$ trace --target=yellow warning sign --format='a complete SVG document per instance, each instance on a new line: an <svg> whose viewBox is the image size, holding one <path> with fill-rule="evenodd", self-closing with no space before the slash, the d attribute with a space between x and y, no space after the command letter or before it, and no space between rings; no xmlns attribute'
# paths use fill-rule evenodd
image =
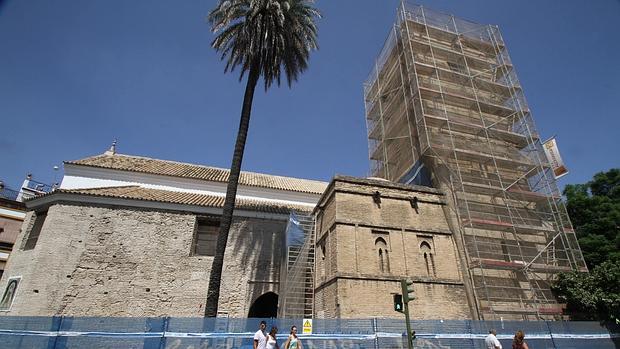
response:
<svg viewBox="0 0 620 349"><path fill-rule="evenodd" d="M312 334L312 319L303 319L303 334Z"/></svg>

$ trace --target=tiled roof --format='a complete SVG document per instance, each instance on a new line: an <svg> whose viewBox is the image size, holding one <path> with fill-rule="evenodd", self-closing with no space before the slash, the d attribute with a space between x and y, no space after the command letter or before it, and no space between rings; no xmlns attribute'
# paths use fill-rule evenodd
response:
<svg viewBox="0 0 620 349"><path fill-rule="evenodd" d="M118 187L111 187L80 189L59 189L54 191L32 199L31 200L63 193L125 199L189 205L209 207L222 208L224 204L225 198L220 196L192 193L178 192L140 187L141 186L120 186ZM299 211L312 211L308 206L278 203L272 202L237 198L235 208L240 209L276 213L288 213L292 210Z"/></svg>
<svg viewBox="0 0 620 349"><path fill-rule="evenodd" d="M127 155L119 154L110 155L102 154L74 161L65 161L66 164L70 164L152 174L195 179L218 182L227 182L230 170L206 166ZM282 190L316 194L322 194L329 183L319 181L287 177L242 171L239 180L239 185L259 187Z"/></svg>

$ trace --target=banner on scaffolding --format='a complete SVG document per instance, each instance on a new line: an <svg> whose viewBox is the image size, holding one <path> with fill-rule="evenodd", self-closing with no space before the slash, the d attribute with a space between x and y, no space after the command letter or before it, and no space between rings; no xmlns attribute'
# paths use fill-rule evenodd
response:
<svg viewBox="0 0 620 349"><path fill-rule="evenodd" d="M559 151L555 137L553 137L543 143L543 148L546 155L552 167L554 175L556 179L568 174L568 170L567 170L561 157Z"/></svg>

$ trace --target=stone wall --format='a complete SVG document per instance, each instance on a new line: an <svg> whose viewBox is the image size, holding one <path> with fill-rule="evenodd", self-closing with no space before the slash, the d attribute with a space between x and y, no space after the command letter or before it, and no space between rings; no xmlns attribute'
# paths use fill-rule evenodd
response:
<svg viewBox="0 0 620 349"><path fill-rule="evenodd" d="M327 318L403 318L403 315L393 310L393 294L402 294L400 282L397 278L390 279L355 278L349 279L341 277L317 294L326 295L327 301L321 306L325 307L319 311ZM468 319L471 315L465 301L464 289L461 283L445 284L434 282L424 282L419 279L414 278L414 287L417 299L409 303L411 319Z"/></svg>
<svg viewBox="0 0 620 349"><path fill-rule="evenodd" d="M192 256L192 244L197 217L190 213L140 209L128 207L107 207L55 204L50 207L35 249L23 251L23 242L32 224L33 212L28 214L0 285L0 290L4 290L8 277L21 276L21 281L9 315L133 316L203 316L210 269L213 257ZM279 268L285 222L253 218L236 218L231 229L225 260L219 310L235 317L246 317L252 301L265 292L278 290Z"/></svg>
<svg viewBox="0 0 620 349"><path fill-rule="evenodd" d="M284 232L286 228L286 221L281 221L261 219L238 218L234 220L229 238L223 270L223 280L220 295L220 312L226 312L231 317L247 317L252 303L259 297L268 292L279 294L280 266L285 254L284 241Z"/></svg>
<svg viewBox="0 0 620 349"><path fill-rule="evenodd" d="M412 303L413 317L420 319L466 319L472 316L465 294L459 254L444 214L445 199L442 192L431 188L406 186L387 182L346 177L336 177L323 197L317 209L317 252L315 278L315 312L318 317L341 317L345 318L366 317L403 317L393 310L393 295L401 293L400 282L403 277L414 280L417 299Z"/></svg>

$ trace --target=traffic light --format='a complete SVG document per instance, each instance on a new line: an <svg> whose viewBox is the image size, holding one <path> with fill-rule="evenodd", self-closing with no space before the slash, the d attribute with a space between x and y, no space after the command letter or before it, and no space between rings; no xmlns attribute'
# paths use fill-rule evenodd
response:
<svg viewBox="0 0 620 349"><path fill-rule="evenodd" d="M416 337L415 332L411 330L410 317L410 311L411 307L408 303L416 298L415 297L413 282L411 279L401 279L401 283L402 295L394 295L394 310L403 313L405 316L406 331L407 341L407 349L413 349L413 341Z"/></svg>
<svg viewBox="0 0 620 349"><path fill-rule="evenodd" d="M409 279L402 279L401 282L402 294L403 302L406 303L415 299L415 292L413 286L413 281Z"/></svg>
<svg viewBox="0 0 620 349"><path fill-rule="evenodd" d="M401 313L404 311L403 308L403 299L402 295L398 294L395 294L394 297L394 310Z"/></svg>

